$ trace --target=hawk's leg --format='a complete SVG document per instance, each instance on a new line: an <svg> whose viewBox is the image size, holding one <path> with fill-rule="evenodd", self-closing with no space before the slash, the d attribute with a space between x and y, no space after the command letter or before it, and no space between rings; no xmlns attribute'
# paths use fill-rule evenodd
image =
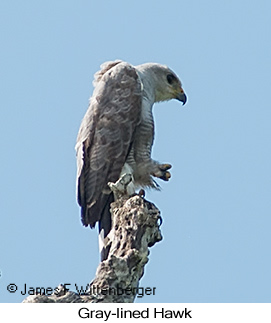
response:
<svg viewBox="0 0 271 323"><path fill-rule="evenodd" d="M130 195L134 194L134 189L132 181L133 181L133 177L132 174L128 173L122 174L118 181L114 183L112 182L108 182L108 186L109 186L114 195L115 200L119 199L121 197L126 195L130 196Z"/></svg>
<svg viewBox="0 0 271 323"><path fill-rule="evenodd" d="M170 179L171 175L169 171L168 170L173 166L169 164L157 164L154 171L153 171L152 175L165 181L168 181Z"/></svg>

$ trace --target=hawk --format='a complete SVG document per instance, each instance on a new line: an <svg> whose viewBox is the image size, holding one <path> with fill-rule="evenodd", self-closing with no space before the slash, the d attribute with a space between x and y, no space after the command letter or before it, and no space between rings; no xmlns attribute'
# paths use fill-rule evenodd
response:
<svg viewBox="0 0 271 323"><path fill-rule="evenodd" d="M101 70L94 75L94 91L90 101L88 109L82 121L79 131L76 144L77 164L77 196L78 202L81 207L81 217L83 225L93 228L98 221L99 225L101 257L102 261L108 257L104 242L111 228L110 204L114 201L114 195L112 191L112 183L116 182L123 176L129 174L131 179L127 187L127 193L132 194L139 188L160 188L154 179L154 177L169 181L171 164L161 164L150 157L154 139L154 123L152 109L155 102L177 99L185 104L187 99L180 80L174 72L166 66L155 63L147 63L137 66L133 66L126 62L119 61L107 62L101 65Z"/></svg>

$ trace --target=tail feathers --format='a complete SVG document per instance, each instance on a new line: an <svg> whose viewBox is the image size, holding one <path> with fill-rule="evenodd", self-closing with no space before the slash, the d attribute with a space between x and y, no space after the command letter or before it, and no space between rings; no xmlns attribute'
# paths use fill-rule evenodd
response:
<svg viewBox="0 0 271 323"><path fill-rule="evenodd" d="M108 237L109 236L105 236L104 231L103 229L102 229L99 234L99 248L101 261L107 260L109 252L110 251L111 243Z"/></svg>
<svg viewBox="0 0 271 323"><path fill-rule="evenodd" d="M115 199L111 199L111 194L112 194L113 197L113 193L108 194L106 194L102 193L96 201L90 206L85 203L84 202L81 206L81 216L82 224L85 226L89 226L94 229L96 222L100 221L103 216L103 214L108 208L108 212L110 212L110 205L114 200Z"/></svg>
<svg viewBox="0 0 271 323"><path fill-rule="evenodd" d="M101 217L99 223L99 248L101 257L101 261L106 260L108 256L111 245L108 235L111 229L112 224L110 208L110 204L114 201L114 197L112 192L108 198L107 202L102 212Z"/></svg>

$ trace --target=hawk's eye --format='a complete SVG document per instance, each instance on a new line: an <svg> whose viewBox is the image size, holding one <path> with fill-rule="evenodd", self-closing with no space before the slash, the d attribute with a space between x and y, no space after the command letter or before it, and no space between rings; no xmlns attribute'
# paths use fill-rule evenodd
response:
<svg viewBox="0 0 271 323"><path fill-rule="evenodd" d="M167 76L167 80L170 85L173 83L176 78L173 74L168 74Z"/></svg>

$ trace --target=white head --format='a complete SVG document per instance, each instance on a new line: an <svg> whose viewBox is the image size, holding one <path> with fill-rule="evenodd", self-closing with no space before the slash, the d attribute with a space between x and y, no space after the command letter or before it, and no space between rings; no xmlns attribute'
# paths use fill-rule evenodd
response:
<svg viewBox="0 0 271 323"><path fill-rule="evenodd" d="M143 83L143 86L148 90L153 92L155 102L171 100L172 99L176 99L186 104L187 98L182 88L181 82L175 73L170 69L166 66L155 63L147 63L135 67L139 73Z"/></svg>

